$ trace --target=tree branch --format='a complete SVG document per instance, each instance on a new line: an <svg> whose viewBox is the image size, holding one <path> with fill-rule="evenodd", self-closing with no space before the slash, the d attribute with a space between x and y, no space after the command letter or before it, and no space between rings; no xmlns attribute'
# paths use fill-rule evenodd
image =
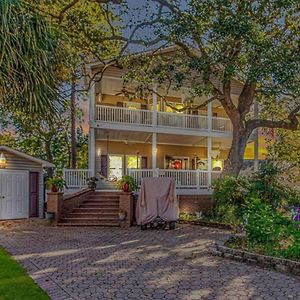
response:
<svg viewBox="0 0 300 300"><path fill-rule="evenodd" d="M299 125L299 120L298 120L300 109L300 105L297 105L295 109L291 111L287 119L283 120L278 120L278 121L262 119L256 119L248 120L246 123L247 130L251 133L254 129L263 127L268 128L279 128L283 129L292 130L293 131L298 129Z"/></svg>

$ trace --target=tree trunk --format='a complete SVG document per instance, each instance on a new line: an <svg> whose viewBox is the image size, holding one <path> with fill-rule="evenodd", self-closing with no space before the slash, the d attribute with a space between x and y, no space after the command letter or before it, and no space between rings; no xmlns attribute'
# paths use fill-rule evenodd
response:
<svg viewBox="0 0 300 300"><path fill-rule="evenodd" d="M76 84L75 79L72 83L71 90L71 104L70 108L71 120L71 167L72 169L76 169L77 161L77 156L76 145L77 147L76 138Z"/></svg>
<svg viewBox="0 0 300 300"><path fill-rule="evenodd" d="M228 175L238 176L241 170L243 165L245 148L246 148L248 139L250 133L248 133L246 129L242 128L234 128L233 131L233 137L231 147L228 156L227 160L225 161L224 172L227 176Z"/></svg>
<svg viewBox="0 0 300 300"><path fill-rule="evenodd" d="M50 161L48 162L53 163L53 157L51 149L51 141L48 141L48 140L44 142L45 150L47 161ZM53 176L53 172L54 172L53 168L48 168L48 172L47 172L49 177L52 177Z"/></svg>

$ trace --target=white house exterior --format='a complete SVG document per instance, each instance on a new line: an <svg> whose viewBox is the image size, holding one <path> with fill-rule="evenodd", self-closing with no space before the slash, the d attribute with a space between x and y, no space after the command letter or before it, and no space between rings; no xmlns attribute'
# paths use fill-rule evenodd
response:
<svg viewBox="0 0 300 300"><path fill-rule="evenodd" d="M179 194L210 194L212 180L219 177L221 172L231 144L232 134L232 128L231 123L221 105L218 101L212 101L206 107L199 109L191 109L183 114L171 109L168 103L179 108L183 105L187 89L183 88L179 91L170 90L165 101L161 100L155 92L148 101L128 97L128 94L133 94L133 87L124 86L122 77L126 71L115 67L110 67L105 72L101 80L97 80L97 75L91 87L89 95L89 170L70 170L65 173L68 185L73 188L83 185L86 178L92 175L102 178L101 182L113 180L127 174L132 175L140 183L141 178L151 176L170 176L175 179ZM237 81L233 83L232 98L237 100L243 85ZM90 66L90 75L92 76L100 69L96 63ZM206 98L199 98L194 101L199 104L204 102ZM104 189L111 185L99 185ZM158 89L154 82L153 90Z"/></svg>

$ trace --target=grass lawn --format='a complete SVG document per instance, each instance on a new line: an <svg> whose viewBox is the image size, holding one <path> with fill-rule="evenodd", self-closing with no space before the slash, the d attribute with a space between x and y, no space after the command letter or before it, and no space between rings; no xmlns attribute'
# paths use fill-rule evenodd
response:
<svg viewBox="0 0 300 300"><path fill-rule="evenodd" d="M13 259L10 256L6 251L0 248L0 300L18 300L35 299L37 300L50 299L44 291L29 277L24 269Z"/></svg>

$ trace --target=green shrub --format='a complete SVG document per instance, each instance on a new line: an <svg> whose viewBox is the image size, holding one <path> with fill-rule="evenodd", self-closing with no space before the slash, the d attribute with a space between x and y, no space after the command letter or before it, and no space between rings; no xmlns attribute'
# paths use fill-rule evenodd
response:
<svg viewBox="0 0 300 300"><path fill-rule="evenodd" d="M258 198L261 202L269 205L274 209L276 209L288 206L300 206L300 195L298 191L287 186L281 179L279 175L279 170L271 164L268 163L263 166L260 171L250 176L246 177L245 176L233 177L228 176L214 182L213 187L214 191L213 196L215 203L213 217L218 219L223 222L228 224L235 225L239 222L242 223L243 219L242 218L243 212L252 199Z"/></svg>
<svg viewBox="0 0 300 300"><path fill-rule="evenodd" d="M244 211L245 229L247 238L250 243L257 244L263 244L268 243L277 244L285 236L287 227L291 222L291 221L287 219L281 214L275 210L271 205L264 203L259 199L255 198L252 198L247 201L245 210Z"/></svg>
<svg viewBox="0 0 300 300"><path fill-rule="evenodd" d="M245 202L246 197L248 192L247 188L247 178L243 177L234 177L228 176L224 178L217 180L213 183L213 197L215 202L215 206L213 212L213 218L223 223L233 225L239 225L242 220L242 206Z"/></svg>
<svg viewBox="0 0 300 300"><path fill-rule="evenodd" d="M271 205L276 208L286 205L292 205L292 203L300 203L300 197L299 192L293 189L283 182L280 176L280 170L272 164L268 163L263 165L259 172L253 174L249 179L249 187L248 185L249 192L249 196L257 196L263 201Z"/></svg>

